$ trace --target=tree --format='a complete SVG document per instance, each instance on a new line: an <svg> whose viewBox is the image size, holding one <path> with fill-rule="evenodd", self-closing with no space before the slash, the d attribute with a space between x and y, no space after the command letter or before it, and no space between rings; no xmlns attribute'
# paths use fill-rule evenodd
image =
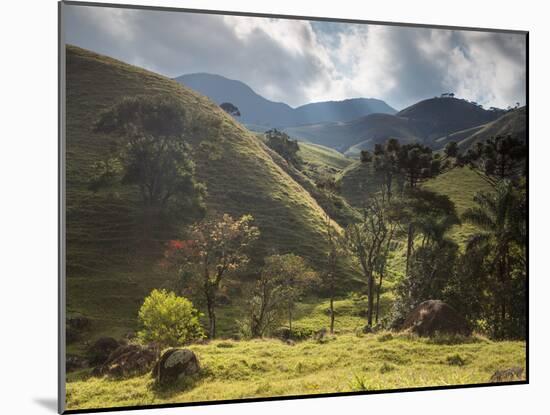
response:
<svg viewBox="0 0 550 415"><path fill-rule="evenodd" d="M481 143L477 143L474 147L470 149L462 159L462 163L468 165L488 183L494 187L504 180L508 180L517 181L521 176L525 175L526 167L527 147L523 141L509 135L507 136L498 136Z"/></svg>
<svg viewBox="0 0 550 415"><path fill-rule="evenodd" d="M451 159L456 158L458 154L458 145L452 141L446 145L443 157L433 152L431 148L417 143L404 145L400 145L397 139L389 139L384 145L376 144L372 155L367 152L361 154L361 161L369 163L373 162L375 172L382 176L383 192L390 202L393 194L393 186L396 181L401 191L407 189L408 195L413 195L420 184L455 167L456 163L451 163ZM407 226L407 254L405 266L405 274L409 273L410 258L413 251L416 232L412 219Z"/></svg>
<svg viewBox="0 0 550 415"><path fill-rule="evenodd" d="M238 107L233 104L228 102L223 102L225 103L220 104L220 107L226 112L231 115L236 117L240 117L241 115L240 111L239 111Z"/></svg>
<svg viewBox="0 0 550 415"><path fill-rule="evenodd" d="M385 191L389 201L391 199L394 179L400 174L399 157L400 149L401 147L398 140L389 138L383 146L380 144L376 144L374 150L374 164L375 170L382 175Z"/></svg>
<svg viewBox="0 0 550 415"><path fill-rule="evenodd" d="M376 289L375 319L375 324L378 326L380 310L380 300L382 289L382 284L387 272L386 268L390 253L391 246L393 242L393 239L398 229L398 222L396 217L394 217L389 219L388 228L388 232L385 243L380 252L376 262L375 271L378 275L378 283Z"/></svg>
<svg viewBox="0 0 550 415"><path fill-rule="evenodd" d="M447 286L447 280L453 275L458 251L457 245L446 236L452 227L460 223L454 204L447 196L419 188L412 192L406 192L399 206L395 208L401 221L407 225L412 225L415 230L416 244L409 257L410 263L406 273L397 288L397 300L394 306L394 325L399 325L410 311L421 302L430 299L442 299Z"/></svg>
<svg viewBox="0 0 550 415"><path fill-rule="evenodd" d="M325 227L325 235L327 246L325 267L324 271L320 275L321 284L323 288L329 295L330 334L334 334L335 313L334 306L334 302L337 291L344 276L341 272L340 263L342 258L346 255L344 242L341 234L338 232L328 211L325 211L324 223ZM338 195L339 187L334 178L328 178L317 183L317 187L323 190L329 201L329 206L333 206L339 199Z"/></svg>
<svg viewBox="0 0 550 415"><path fill-rule="evenodd" d="M276 152L290 164L299 169L303 161L297 153L300 149L297 141L290 138L287 134L276 129L271 129L264 133L266 140L266 145Z"/></svg>
<svg viewBox="0 0 550 415"><path fill-rule="evenodd" d="M279 320L283 313L287 313L290 337L292 336L292 315L295 303L306 289L316 282L317 274L307 266L306 262L300 257L292 254L274 255L265 258L262 270L254 288L252 297L249 303L250 309L250 329L252 337L262 337L268 330L273 328Z"/></svg>
<svg viewBox="0 0 550 415"><path fill-rule="evenodd" d="M420 144L408 144L401 147L398 156L398 164L401 174L403 174L411 195L415 192L419 184L442 173L452 167L449 161L449 153L443 159L438 154L434 154L431 148ZM414 248L415 230L414 224L412 222L408 224L407 237L406 265L405 274L409 274L410 260ZM448 150L453 152L453 147L449 147Z"/></svg>
<svg viewBox="0 0 550 415"><path fill-rule="evenodd" d="M175 266L180 274L195 277L200 281L201 289L206 303L209 321L209 338L216 338L216 316L217 298L223 280L247 264L249 260L248 253L249 249L259 236L259 229L252 225L253 219L252 215L244 215L238 219L233 219L228 213L220 217L206 218L191 227L190 232L190 239L186 241L174 241L170 244L166 255L169 262Z"/></svg>
<svg viewBox="0 0 550 415"><path fill-rule="evenodd" d="M122 184L136 185L139 190L144 207L146 228L152 228L152 219L168 209L177 217L195 218L203 214L204 208L202 197L205 189L195 181L194 167L189 148L185 141L185 109L179 101L161 96L136 96L123 99L111 107L102 112L94 126L96 132L113 135L123 140L122 148L114 158L96 167L96 174L91 185L96 191L101 185L112 183L114 174L120 172Z"/></svg>
<svg viewBox="0 0 550 415"><path fill-rule="evenodd" d="M274 280L280 287L280 303L286 310L289 326L289 336L292 337L292 320L294 308L296 303L307 289L313 286L318 280L318 274L312 269L311 269L303 258L294 254L285 254L283 255L273 255L265 259L264 273L267 277Z"/></svg>
<svg viewBox="0 0 550 415"><path fill-rule="evenodd" d="M265 260L266 265L260 273L259 277L253 286L249 301L248 299L250 333L251 337L263 337L269 329L273 329L278 322L282 314L282 306L284 299L283 287L280 280L280 275L273 272L275 268L271 264L274 258L270 257Z"/></svg>
<svg viewBox="0 0 550 415"><path fill-rule="evenodd" d="M139 311L138 317L143 329L138 334L141 339L147 342L156 342L161 348L181 346L188 343L193 340L204 338L203 330L199 322L200 313L194 308L192 303L186 298L177 296L172 292L154 289L145 299Z"/></svg>
<svg viewBox="0 0 550 415"><path fill-rule="evenodd" d="M524 194L513 187L512 183L506 179L497 184L494 192L482 192L475 195L474 200L476 206L467 210L463 216L464 220L477 226L480 231L474 234L469 241L467 247L467 253L474 253L480 250L486 253L487 267L491 282L491 292L494 306L493 310L493 336L501 338L511 335L519 335L524 336L525 323L525 313L514 313L524 301L526 270L526 214Z"/></svg>
<svg viewBox="0 0 550 415"><path fill-rule="evenodd" d="M358 262L366 281L367 287L368 304L367 309L367 327L372 328L374 308L375 272L381 257L382 252L390 232L389 224L390 210L385 199L379 196L373 196L365 208L363 218L360 222L354 223L348 226L345 233L346 246L349 251Z"/></svg>

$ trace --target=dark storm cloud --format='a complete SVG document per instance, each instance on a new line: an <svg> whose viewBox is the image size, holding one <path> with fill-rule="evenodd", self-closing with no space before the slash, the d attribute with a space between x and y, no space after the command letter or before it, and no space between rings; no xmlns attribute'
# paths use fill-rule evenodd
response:
<svg viewBox="0 0 550 415"><path fill-rule="evenodd" d="M192 72L210 72L241 80L266 97L296 105L314 101L362 96L380 98L399 108L431 96L450 91L485 104L503 106L525 100L525 42L523 36L516 35L335 23L224 16L77 6L68 6L66 16L66 41L172 77Z"/></svg>

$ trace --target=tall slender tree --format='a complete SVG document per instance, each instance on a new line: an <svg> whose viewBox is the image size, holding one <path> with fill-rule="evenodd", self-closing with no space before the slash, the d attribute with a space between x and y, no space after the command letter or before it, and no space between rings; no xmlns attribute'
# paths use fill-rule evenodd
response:
<svg viewBox="0 0 550 415"><path fill-rule="evenodd" d="M346 247L359 264L367 285L367 328L370 330L373 324L375 284L375 274L377 265L382 251L389 235L389 212L387 203L381 196L373 196L364 208L363 217L361 221L348 226L345 233Z"/></svg>

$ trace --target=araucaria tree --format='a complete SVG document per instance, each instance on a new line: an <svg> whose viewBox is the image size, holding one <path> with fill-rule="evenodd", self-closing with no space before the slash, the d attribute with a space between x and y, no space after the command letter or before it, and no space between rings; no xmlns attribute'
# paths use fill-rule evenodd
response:
<svg viewBox="0 0 550 415"><path fill-rule="evenodd" d="M112 168L105 168L104 174L110 177L104 178L101 172L92 184L92 188L98 188L97 184L112 182L113 170L112 166L120 166L121 180L123 184L135 185L139 190L143 204L146 231L150 232L154 218L169 210L173 219L194 219L203 213L204 206L201 200L205 189L195 181L194 167L189 148L185 140L186 123L184 107L179 101L160 96L136 96L123 99L111 107L102 112L94 127L96 132L112 135L117 138L119 150L110 164Z"/></svg>
<svg viewBox="0 0 550 415"><path fill-rule="evenodd" d="M402 145L396 139L390 139L383 145L376 145L372 154L367 151L362 152L361 157L362 162L373 163L375 172L382 177L383 193L387 199L391 200L394 193L394 186L399 184L399 190L406 191L409 197L413 197L420 184L447 171L456 165L450 161L457 155L457 147L454 142L446 146L443 156L433 152L431 148L418 143ZM407 244L405 274L409 274L410 261L414 248L414 244L417 232L412 219L407 225Z"/></svg>
<svg viewBox="0 0 550 415"><path fill-rule="evenodd" d="M527 149L526 145L522 140L509 136L499 136L493 137L482 143L478 143L463 156L459 158L462 163L468 165L482 177L487 182L495 188L502 180L516 181L526 173L526 161Z"/></svg>
<svg viewBox="0 0 550 415"><path fill-rule="evenodd" d="M249 260L248 253L251 246L259 236L259 231L257 227L252 225L253 219L252 215L244 215L238 219L233 219L228 213L220 217L206 218L191 227L190 232L190 241L173 241L167 253L167 260L175 266L180 274L198 278L206 304L209 322L209 338L216 338L216 314L217 298L222 282L238 270L246 265Z"/></svg>
<svg viewBox="0 0 550 415"><path fill-rule="evenodd" d="M440 157L439 154L433 153L432 149L426 146L419 144L409 144L401 147L398 154L398 163L399 169L404 178L404 180L411 195L413 195L419 184L442 173L449 165L448 160ZM408 275L410 270L410 261L413 253L416 230L412 221L408 224L407 231L407 239L406 262L405 274Z"/></svg>

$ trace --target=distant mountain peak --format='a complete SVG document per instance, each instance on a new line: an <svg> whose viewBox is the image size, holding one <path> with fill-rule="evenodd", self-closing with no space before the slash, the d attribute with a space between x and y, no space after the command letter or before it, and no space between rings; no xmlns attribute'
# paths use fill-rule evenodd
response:
<svg viewBox="0 0 550 415"><path fill-rule="evenodd" d="M355 118L378 112L392 114L397 111L381 100L369 98L356 98L310 103L294 108L285 103L272 101L263 97L242 81L230 79L220 75L207 73L193 73L176 77L175 80L187 86L208 97L217 103L229 102L237 106L241 113L240 121L254 129L282 128L293 126L316 123L349 121Z"/></svg>

